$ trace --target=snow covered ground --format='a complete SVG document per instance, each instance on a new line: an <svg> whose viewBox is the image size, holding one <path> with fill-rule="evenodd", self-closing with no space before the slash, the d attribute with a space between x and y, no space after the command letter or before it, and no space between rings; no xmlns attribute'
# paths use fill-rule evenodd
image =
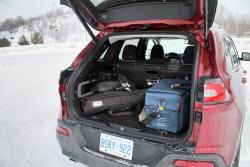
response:
<svg viewBox="0 0 250 167"><path fill-rule="evenodd" d="M45 48L41 46L34 48L13 48L13 52L3 49L0 52L0 77L1 75L0 85L0 167L76 167L82 165L71 162L64 156L62 154L56 139L55 133L56 121L59 109L58 86L58 79L60 71L70 65L81 48L63 44L63 46L52 46Z"/></svg>
<svg viewBox="0 0 250 167"><path fill-rule="evenodd" d="M49 166L56 167L79 167L84 165L71 162L61 152L55 136L56 121L60 107L58 92L58 78L60 71L70 65L75 56L85 44L83 43L71 43L69 44L59 44L21 47L0 49L0 138L0 167L45 167ZM245 124L243 134L241 160L241 167L249 167L250 161L250 144L249 140L250 132L250 108L247 109ZM250 52L250 39L237 39L235 40L240 51L246 51ZM243 63L248 72L248 87L250 87L250 62ZM250 89L247 90L249 95L248 102L250 107Z"/></svg>

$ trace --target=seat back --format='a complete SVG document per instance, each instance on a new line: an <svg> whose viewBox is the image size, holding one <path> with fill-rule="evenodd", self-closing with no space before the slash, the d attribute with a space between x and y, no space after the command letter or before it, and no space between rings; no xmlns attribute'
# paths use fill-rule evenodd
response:
<svg viewBox="0 0 250 167"><path fill-rule="evenodd" d="M183 63L186 64L193 64L194 56L194 46L187 46L184 52L183 58L181 59L183 59Z"/></svg>
<svg viewBox="0 0 250 167"><path fill-rule="evenodd" d="M137 49L137 47L133 45L126 45L124 48L122 55L122 61L127 62L136 62L137 56L137 52L138 54Z"/></svg>
<svg viewBox="0 0 250 167"><path fill-rule="evenodd" d="M166 64L166 61L164 57L164 50L162 46L163 45L154 45L151 51L151 56L149 61L147 62L150 64Z"/></svg>

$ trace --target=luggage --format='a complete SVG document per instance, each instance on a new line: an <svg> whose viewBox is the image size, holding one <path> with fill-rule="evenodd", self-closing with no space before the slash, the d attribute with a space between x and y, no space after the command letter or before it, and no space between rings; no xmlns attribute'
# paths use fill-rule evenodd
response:
<svg viewBox="0 0 250 167"><path fill-rule="evenodd" d="M94 85L92 89L92 91L96 92L111 91L115 90L120 91L132 91L136 89L135 85L131 82L124 76L118 73L118 76L117 81L110 81L100 82Z"/></svg>
<svg viewBox="0 0 250 167"><path fill-rule="evenodd" d="M99 113L105 111L113 111L111 112L120 111L124 111L130 109L134 107L138 107L138 105L142 105L144 104L145 96L145 90L137 90L133 91L107 91L99 93L86 97L81 100L82 107L86 115L91 115Z"/></svg>
<svg viewBox="0 0 250 167"><path fill-rule="evenodd" d="M105 77L109 75L105 74L105 76L102 74L97 78L82 82L78 86L77 94L81 101L82 109L86 115L93 115L99 113L103 111L107 111L111 115L122 115L119 113L117 114L116 112L124 111L144 104L145 96L145 90L136 90L136 86L131 82L124 76L118 73L116 79L111 77ZM140 107L139 111L142 109ZM111 75L114 76L116 75ZM126 113L129 114L131 113Z"/></svg>
<svg viewBox="0 0 250 167"><path fill-rule="evenodd" d="M139 116L139 120L148 127L165 131L175 133L179 132L188 125L190 105L190 96L189 94L191 85L190 81L182 80L163 79L153 87L147 90L146 94L145 105L142 112Z"/></svg>
<svg viewBox="0 0 250 167"><path fill-rule="evenodd" d="M96 78L92 79L82 82L78 85L77 94L78 98L83 98L91 95L96 94L100 92L111 91L131 91L136 90L136 86L131 82L124 76L118 73L117 78L116 80L112 79L113 80L107 80L107 78L110 79L111 77L110 78L111 74L108 78L108 74L105 73L105 76L103 72L102 75Z"/></svg>

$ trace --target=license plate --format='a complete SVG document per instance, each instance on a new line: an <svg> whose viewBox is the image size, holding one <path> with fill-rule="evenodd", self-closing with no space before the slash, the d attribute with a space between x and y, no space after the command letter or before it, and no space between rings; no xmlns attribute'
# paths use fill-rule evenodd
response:
<svg viewBox="0 0 250 167"><path fill-rule="evenodd" d="M132 160L133 150L133 141L118 137L101 133L100 138L100 143L99 150L102 152L106 153L119 157L129 160Z"/></svg>

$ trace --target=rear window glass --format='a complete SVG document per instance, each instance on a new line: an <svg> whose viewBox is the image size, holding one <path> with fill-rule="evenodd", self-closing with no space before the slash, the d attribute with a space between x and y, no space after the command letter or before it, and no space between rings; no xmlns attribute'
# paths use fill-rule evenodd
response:
<svg viewBox="0 0 250 167"><path fill-rule="evenodd" d="M188 41L184 39L162 39L161 38L160 43L163 46L164 52L165 53L167 54L168 53L174 52L179 54L183 53L186 47L189 46Z"/></svg>
<svg viewBox="0 0 250 167"><path fill-rule="evenodd" d="M139 37L137 38L132 36L128 36L128 38L121 36L115 36L110 38L110 42L112 46L109 51L107 55L104 53L101 58L108 59L112 58L113 60L124 61L122 60L129 61L128 58L130 58L132 62L133 61L147 61L151 59L153 54L154 55L160 54L159 57L163 59L181 59L184 55L184 53L188 46L193 46L193 43L186 38L185 36L171 35L164 37L157 36ZM126 53L125 51L125 47L128 46L129 44L130 46L126 48ZM120 44L116 43L120 41L122 41ZM162 48L162 52L158 50ZM127 55L127 54L131 54L132 55ZM157 48L158 46L158 49L154 49Z"/></svg>
<svg viewBox="0 0 250 167"><path fill-rule="evenodd" d="M188 40L186 39L174 39L164 38L157 41L158 40L151 40L153 39L148 40L147 48L145 58L146 60L150 59L151 53L151 51L154 46L154 45L158 44L162 46L164 51L164 54L172 53L183 54L187 46L190 46L190 44L188 44Z"/></svg>

